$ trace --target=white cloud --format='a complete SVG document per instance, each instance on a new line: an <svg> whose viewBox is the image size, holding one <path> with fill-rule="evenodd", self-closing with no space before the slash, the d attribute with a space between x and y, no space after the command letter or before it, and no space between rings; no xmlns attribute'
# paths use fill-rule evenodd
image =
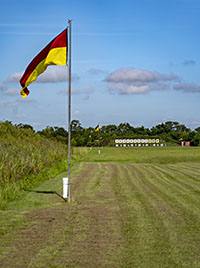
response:
<svg viewBox="0 0 200 268"><path fill-rule="evenodd" d="M105 74L106 72L106 71L101 69L91 68L88 72L90 73L88 74L94 75Z"/></svg>
<svg viewBox="0 0 200 268"><path fill-rule="evenodd" d="M173 81L177 81L178 77L173 73L172 73L168 75L159 73L160 72L151 72L147 70L139 70L132 68L130 69L126 68L122 68L112 73L104 80L108 82L108 88L109 92L114 93L130 95L131 94L143 94L149 92L147 91L156 90L160 90L167 89L171 87L171 82Z"/></svg>
<svg viewBox="0 0 200 268"><path fill-rule="evenodd" d="M32 103L31 104L39 103L38 102L36 99L28 98L29 97L25 98L21 98L21 97L17 99L16 102L16 103L20 103L20 105L24 105Z"/></svg>
<svg viewBox="0 0 200 268"><path fill-rule="evenodd" d="M9 76L7 80L7 82L19 82L20 79L23 74L23 70L22 72L16 72Z"/></svg>
<svg viewBox="0 0 200 268"><path fill-rule="evenodd" d="M123 83L110 83L109 86L109 91L112 93L118 93L123 95L134 94L140 94L145 93L150 90L148 85L131 85Z"/></svg>
<svg viewBox="0 0 200 268"><path fill-rule="evenodd" d="M20 91L19 88L9 88L11 89L6 89L4 92L5 95L16 96L20 95Z"/></svg>
<svg viewBox="0 0 200 268"><path fill-rule="evenodd" d="M109 75L106 79L107 82L111 82L118 83L118 82L123 83L128 83L143 82L147 83L149 82L168 81L176 80L179 78L173 73L172 73L169 75L162 74L158 72L153 72L146 70L140 70L132 68L128 69L129 68L121 68L114 72Z"/></svg>
<svg viewBox="0 0 200 268"><path fill-rule="evenodd" d="M5 90L5 84L4 83L0 83L0 90Z"/></svg>
<svg viewBox="0 0 200 268"><path fill-rule="evenodd" d="M181 83L179 84L174 86L174 89L177 90L182 90L182 91L186 92L190 93L188 92L195 93L200 93L200 85L199 85L192 83Z"/></svg>
<svg viewBox="0 0 200 268"><path fill-rule="evenodd" d="M43 124L39 122L33 122L32 125L34 128L41 128Z"/></svg>
<svg viewBox="0 0 200 268"><path fill-rule="evenodd" d="M68 68L59 66L49 66L46 71L39 76L35 82L40 83L50 83L63 82L68 80ZM19 82L19 81L23 74L23 72L16 72L14 73L8 77L7 82ZM79 79L78 75L76 74L72 74L72 81L75 81Z"/></svg>
<svg viewBox="0 0 200 268"><path fill-rule="evenodd" d="M165 89L170 88L170 83L165 82L162 83L149 83L151 84L145 83L132 84L126 83L109 83L108 88L110 93L118 93L122 95L139 94L143 94L148 92L152 90L161 90Z"/></svg>
<svg viewBox="0 0 200 268"><path fill-rule="evenodd" d="M60 67L56 66L57 67L48 67L46 71L39 76L37 80L38 83L47 83L51 82L52 83L59 82L63 82L68 80L68 72L67 68Z"/></svg>

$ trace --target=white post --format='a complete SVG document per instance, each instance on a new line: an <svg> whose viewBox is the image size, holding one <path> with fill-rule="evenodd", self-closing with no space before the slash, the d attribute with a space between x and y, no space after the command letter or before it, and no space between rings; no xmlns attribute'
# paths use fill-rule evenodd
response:
<svg viewBox="0 0 200 268"><path fill-rule="evenodd" d="M69 181L68 178L63 178L63 198L67 199L68 197L68 185Z"/></svg>

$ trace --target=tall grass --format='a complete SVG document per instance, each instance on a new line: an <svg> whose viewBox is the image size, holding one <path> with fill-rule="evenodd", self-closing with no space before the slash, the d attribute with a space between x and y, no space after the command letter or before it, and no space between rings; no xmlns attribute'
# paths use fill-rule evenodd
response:
<svg viewBox="0 0 200 268"><path fill-rule="evenodd" d="M0 122L0 209L4 206L6 202L14 199L20 196L23 189L29 189L34 186L67 169L67 146L54 140L48 140L30 130L23 129L13 125L7 121L5 122Z"/></svg>

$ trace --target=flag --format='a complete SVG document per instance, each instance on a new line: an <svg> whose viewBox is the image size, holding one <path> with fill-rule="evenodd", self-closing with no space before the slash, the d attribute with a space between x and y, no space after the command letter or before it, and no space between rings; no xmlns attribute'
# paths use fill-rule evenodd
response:
<svg viewBox="0 0 200 268"><path fill-rule="evenodd" d="M95 128L95 132L98 132L99 130L99 126L98 124Z"/></svg>
<svg viewBox="0 0 200 268"><path fill-rule="evenodd" d="M28 86L37 79L38 76L46 70L49 65L67 65L67 50L68 46L67 29L66 29L62 32L51 41L46 47L42 49L38 55L31 61L20 80L20 85L21 83L22 88L20 92L22 97L26 97L29 93Z"/></svg>

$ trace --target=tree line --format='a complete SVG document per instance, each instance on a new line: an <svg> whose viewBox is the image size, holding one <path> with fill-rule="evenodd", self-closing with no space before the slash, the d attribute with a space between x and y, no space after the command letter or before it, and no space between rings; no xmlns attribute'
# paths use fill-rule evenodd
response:
<svg viewBox="0 0 200 268"><path fill-rule="evenodd" d="M179 144L183 141L190 141L191 146L198 146L200 142L200 126L193 130L178 122L174 121L168 121L157 125L150 128L145 128L144 126L138 127L131 126L129 123L120 123L118 126L113 124L102 126L99 127L99 132L95 131L95 127L90 127L86 128L82 127L79 120L72 120L71 125L71 142L72 146L98 146L99 143L101 147L102 146L112 146L115 139L119 139L122 138L126 139L135 138L141 138L145 139L150 138L158 138L163 140L166 142L174 144ZM67 144L68 138L68 132L62 127L54 127L48 126L43 130L36 132L39 134L47 138L54 139ZM22 128L28 129L34 132L34 130L32 126L25 124L19 124L18 126Z"/></svg>

